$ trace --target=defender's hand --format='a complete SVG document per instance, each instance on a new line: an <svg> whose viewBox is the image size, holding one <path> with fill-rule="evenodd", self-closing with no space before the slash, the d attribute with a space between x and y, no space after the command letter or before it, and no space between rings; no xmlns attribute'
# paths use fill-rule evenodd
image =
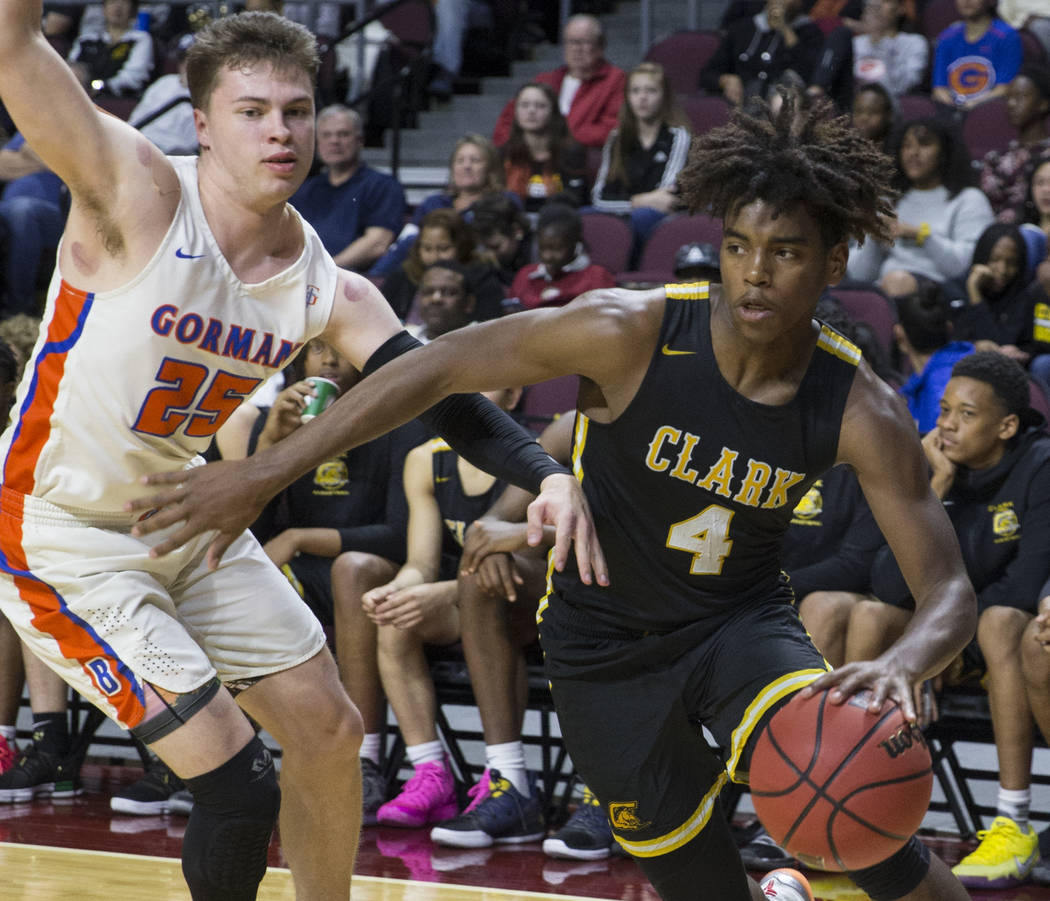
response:
<svg viewBox="0 0 1050 901"><path fill-rule="evenodd" d="M562 571L568 559L570 543L575 543L576 560L581 581L589 585L596 580L599 585L607 586L609 582L607 565L597 537L590 511L578 480L570 474L556 473L545 478L541 484L541 492L528 508L528 544L535 547L543 541L543 525L553 525L555 529L554 563L557 570Z"/></svg>
<svg viewBox="0 0 1050 901"><path fill-rule="evenodd" d="M144 478L142 484L161 489L155 493L131 501L124 506L127 512L151 513L133 526L132 535L142 537L178 523L183 525L151 550L150 557L161 557L175 550L196 536L212 531L216 532L207 552L207 566L214 570L233 541L257 519L269 498L250 477L253 467L245 461L217 461L206 465L175 472L153 474Z"/></svg>

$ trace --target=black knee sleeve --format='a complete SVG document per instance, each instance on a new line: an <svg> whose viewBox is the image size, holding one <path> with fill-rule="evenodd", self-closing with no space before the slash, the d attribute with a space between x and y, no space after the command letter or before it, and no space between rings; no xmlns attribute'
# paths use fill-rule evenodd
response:
<svg viewBox="0 0 1050 901"><path fill-rule="evenodd" d="M257 736L231 759L214 770L185 781L195 800L184 836L182 862L184 876L190 888L193 901L253 901L266 869L268 848L280 805L280 792L271 755Z"/></svg>
<svg viewBox="0 0 1050 901"><path fill-rule="evenodd" d="M849 877L875 901L895 901L914 891L929 871L930 855L929 849L913 836L907 844L887 860L866 869L847 873Z"/></svg>

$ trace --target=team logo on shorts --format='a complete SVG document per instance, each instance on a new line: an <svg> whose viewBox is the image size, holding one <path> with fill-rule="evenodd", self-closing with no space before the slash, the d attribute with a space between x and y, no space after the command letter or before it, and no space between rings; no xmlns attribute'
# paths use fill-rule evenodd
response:
<svg viewBox="0 0 1050 901"><path fill-rule="evenodd" d="M636 831L644 829L650 826L652 822L643 820L637 815L637 802L613 802L609 804L609 816L613 828L619 831Z"/></svg>
<svg viewBox="0 0 1050 901"><path fill-rule="evenodd" d="M108 697L115 695L120 691L121 685L113 669L111 661L103 657L96 657L89 660L84 664L84 668L98 691Z"/></svg>

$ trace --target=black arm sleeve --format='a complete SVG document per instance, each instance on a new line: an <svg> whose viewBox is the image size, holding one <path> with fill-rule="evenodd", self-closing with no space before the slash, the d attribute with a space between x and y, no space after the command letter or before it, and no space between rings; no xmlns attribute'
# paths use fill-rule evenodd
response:
<svg viewBox="0 0 1050 901"><path fill-rule="evenodd" d="M505 413L479 394L456 394L443 399L417 418L447 441L454 451L482 470L534 493L539 493L540 484L545 477L556 473L571 474L540 447L526 431ZM422 344L403 331L392 337L377 349L365 364L362 375L367 376L394 358Z"/></svg>

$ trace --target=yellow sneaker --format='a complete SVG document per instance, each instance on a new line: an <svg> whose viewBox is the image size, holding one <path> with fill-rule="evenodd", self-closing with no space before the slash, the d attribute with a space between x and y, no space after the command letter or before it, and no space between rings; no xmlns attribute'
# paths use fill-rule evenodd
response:
<svg viewBox="0 0 1050 901"><path fill-rule="evenodd" d="M1014 821L1006 817L997 816L989 830L977 832L980 845L951 870L966 887L998 889L1016 886L1026 881L1033 867L1039 860L1038 836L1029 823L1023 832Z"/></svg>

